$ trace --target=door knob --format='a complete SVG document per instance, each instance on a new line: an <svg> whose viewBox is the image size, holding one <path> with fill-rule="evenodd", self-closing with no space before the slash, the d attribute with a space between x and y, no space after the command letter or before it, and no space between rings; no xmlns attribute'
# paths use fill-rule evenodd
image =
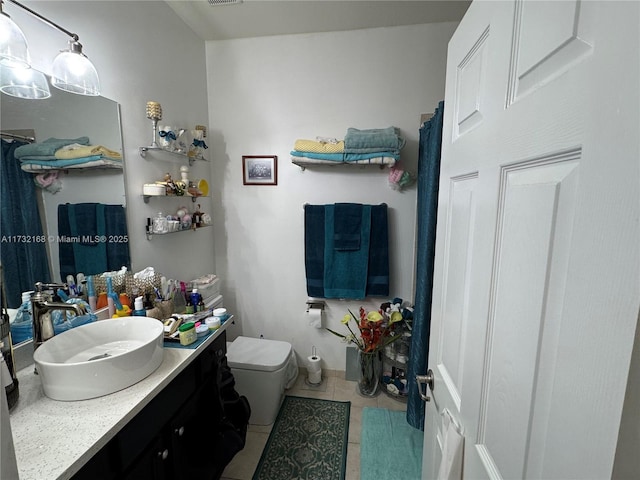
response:
<svg viewBox="0 0 640 480"><path fill-rule="evenodd" d="M430 397L426 394L422 394L422 385L426 384L428 388L432 391L434 390L434 377L433 372L430 368L425 375L416 375L416 382L418 386L418 391L423 401L428 402L430 401Z"/></svg>

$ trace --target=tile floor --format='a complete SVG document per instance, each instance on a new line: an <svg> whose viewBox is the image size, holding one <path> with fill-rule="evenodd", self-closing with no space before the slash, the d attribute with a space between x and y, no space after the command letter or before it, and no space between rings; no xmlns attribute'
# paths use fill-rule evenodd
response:
<svg viewBox="0 0 640 480"><path fill-rule="evenodd" d="M406 403L396 400L383 392L373 398L367 398L360 395L356 390L356 382L344 380L344 372L328 372L319 386L310 386L306 384L304 372L300 374L294 386L284 393L290 395L351 402L350 414L349 439L347 450L347 463L346 480L360 480L360 439L362 411L364 407L371 407L386 408L392 410L406 410ZM269 436L271 426L257 426L249 425L245 448L235 456L223 473L222 480L251 480Z"/></svg>

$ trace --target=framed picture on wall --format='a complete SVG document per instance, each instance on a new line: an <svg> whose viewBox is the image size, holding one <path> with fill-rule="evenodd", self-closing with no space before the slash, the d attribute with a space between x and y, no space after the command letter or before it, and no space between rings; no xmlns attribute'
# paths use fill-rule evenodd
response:
<svg viewBox="0 0 640 480"><path fill-rule="evenodd" d="M243 185L277 185L277 156L242 156L243 174Z"/></svg>

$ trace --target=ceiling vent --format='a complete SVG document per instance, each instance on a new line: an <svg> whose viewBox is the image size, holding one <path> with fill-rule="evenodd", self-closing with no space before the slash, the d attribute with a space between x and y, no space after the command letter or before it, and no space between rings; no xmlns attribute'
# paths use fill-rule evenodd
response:
<svg viewBox="0 0 640 480"><path fill-rule="evenodd" d="M212 6L219 6L224 5L237 4L242 3L242 0L208 0L208 3Z"/></svg>

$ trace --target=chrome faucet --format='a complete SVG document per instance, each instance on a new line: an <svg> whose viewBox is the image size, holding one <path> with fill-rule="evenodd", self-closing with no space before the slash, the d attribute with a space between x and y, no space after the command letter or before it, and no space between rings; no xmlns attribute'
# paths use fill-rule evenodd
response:
<svg viewBox="0 0 640 480"><path fill-rule="evenodd" d="M35 285L36 291L31 297L33 321L33 341L34 351L46 341L55 335L51 312L55 310L74 311L78 316L86 314L86 310L82 305L59 302L53 302L52 292L42 290L45 289L60 288L67 289L67 284L44 284L38 281Z"/></svg>

